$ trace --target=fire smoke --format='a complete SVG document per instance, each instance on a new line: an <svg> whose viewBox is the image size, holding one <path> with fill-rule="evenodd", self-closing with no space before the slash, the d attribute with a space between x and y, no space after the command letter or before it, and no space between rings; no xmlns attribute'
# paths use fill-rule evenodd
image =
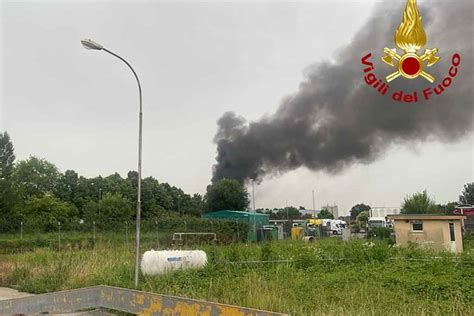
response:
<svg viewBox="0 0 474 316"><path fill-rule="evenodd" d="M422 78L411 80L400 78L390 83L390 91L420 91L431 86L436 86L448 73L453 53L460 53L462 60L458 74L448 91L427 101L412 104L396 103L374 91L364 83L360 58L371 51L377 64L375 72L380 79L392 71L380 61L383 47L395 47L393 40L395 31L400 23L405 1L385 1L378 4L372 16L355 35L352 42L340 51L333 62L323 62L313 66L307 77L300 85L298 91L284 98L275 113L255 121L249 122L232 112L225 113L218 121L218 130L214 140L217 145L217 162L213 168L213 182L222 178L232 178L243 182L250 179L261 180L266 175L283 173L301 167L335 173L355 163L370 163L383 153L391 144L423 141L431 139L447 142L456 141L473 130L473 39L474 34L473 11L474 4L471 0L437 2L423 1L418 2L427 36L427 47L439 47L440 62L429 70L438 80L431 85Z"/></svg>

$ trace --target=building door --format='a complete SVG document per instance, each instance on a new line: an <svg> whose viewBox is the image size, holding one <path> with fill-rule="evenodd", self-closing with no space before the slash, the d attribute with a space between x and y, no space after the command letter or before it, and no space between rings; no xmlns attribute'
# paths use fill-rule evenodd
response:
<svg viewBox="0 0 474 316"><path fill-rule="evenodd" d="M450 222L449 225L450 240L449 245L449 250L454 253L456 253L456 248L455 231L455 227L453 222Z"/></svg>

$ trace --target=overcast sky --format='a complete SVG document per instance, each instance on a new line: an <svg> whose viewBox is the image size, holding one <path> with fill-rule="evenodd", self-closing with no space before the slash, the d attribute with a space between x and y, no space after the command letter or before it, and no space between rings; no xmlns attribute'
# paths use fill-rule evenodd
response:
<svg viewBox="0 0 474 316"><path fill-rule="evenodd" d="M138 108L137 87L131 72L123 63L104 52L84 50L79 42L83 38L91 38L127 59L137 71L143 86L144 114L143 174L182 188L188 193L204 193L212 175L212 166L215 162L216 146L213 142L217 120L225 111L233 111L251 121L274 112L283 97L296 91L308 66L331 58L338 49L348 43L367 19L376 1L323 0L310 2L216 1L186 1L177 3L165 1L1 1L1 97L0 130L8 130L14 143L17 159L25 159L32 154L55 163L61 171L72 169L85 176L108 175L116 171L125 177L128 170L136 169L137 153ZM316 205L337 204L343 213L356 203L364 202L376 206L400 206L405 195L426 189L439 203L456 200L465 183L474 181L474 137L471 133L457 142L448 144L435 141L392 147L373 164L352 166L339 175L331 175L302 169L265 179L256 189L256 207L279 207L289 205L312 207L312 190L316 191ZM361 56L354 56L354 63L359 62Z"/></svg>

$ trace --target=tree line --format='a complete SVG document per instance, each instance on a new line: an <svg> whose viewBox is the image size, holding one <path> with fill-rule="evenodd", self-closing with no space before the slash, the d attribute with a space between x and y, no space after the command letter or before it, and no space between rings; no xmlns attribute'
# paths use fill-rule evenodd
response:
<svg viewBox="0 0 474 316"><path fill-rule="evenodd" d="M80 175L74 170L59 171L55 165L47 160L32 156L24 160L16 161L13 144L7 132L0 133L0 231L7 231L16 230L21 223L33 229L48 231L55 229L60 225L65 228L74 229L81 225L87 225L95 222L99 228L106 228L114 226L125 221L134 221L138 175L136 171L129 171L127 177L123 178L117 173L104 177L100 176L89 178ZM188 195L181 189L166 183L161 183L153 177L142 178L142 218L145 220L154 218L164 212L172 212L195 216L200 215L205 203L203 196L199 194Z"/></svg>

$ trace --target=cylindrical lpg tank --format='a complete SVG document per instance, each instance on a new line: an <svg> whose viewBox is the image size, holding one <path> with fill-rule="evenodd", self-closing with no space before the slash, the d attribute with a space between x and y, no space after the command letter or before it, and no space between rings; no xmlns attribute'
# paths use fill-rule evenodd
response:
<svg viewBox="0 0 474 316"><path fill-rule="evenodd" d="M207 256L205 252L201 250L171 250L159 251L152 250L144 252L141 263L141 270L144 275L155 275L162 274L180 269L201 268L205 266L207 261Z"/></svg>

